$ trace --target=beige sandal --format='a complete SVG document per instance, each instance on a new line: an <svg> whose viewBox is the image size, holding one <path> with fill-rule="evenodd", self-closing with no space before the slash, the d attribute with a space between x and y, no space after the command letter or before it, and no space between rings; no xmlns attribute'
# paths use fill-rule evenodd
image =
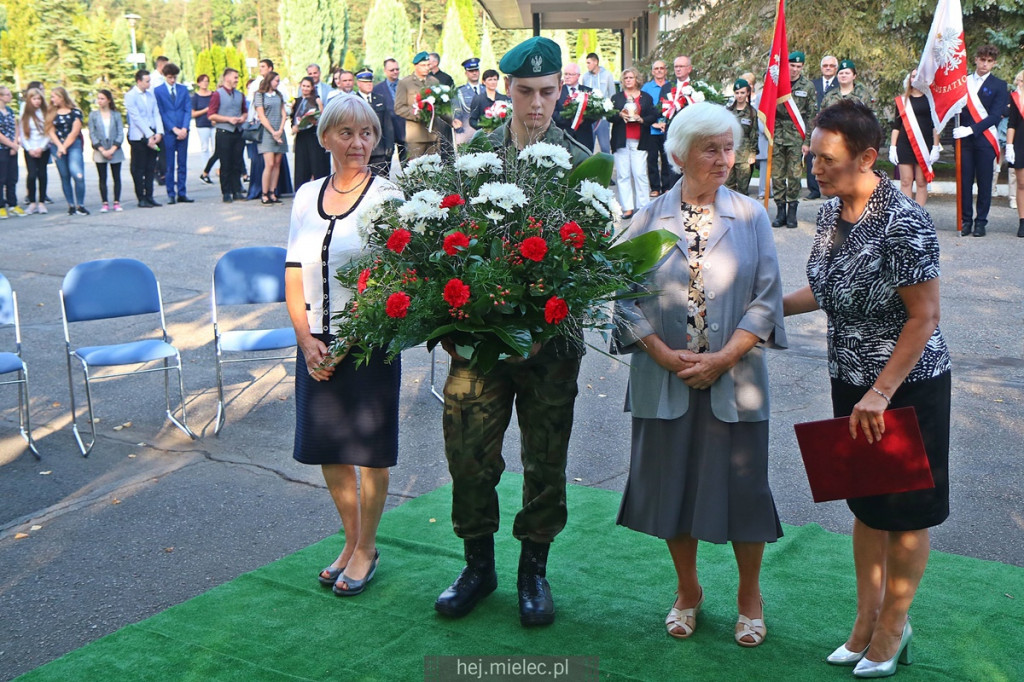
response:
<svg viewBox="0 0 1024 682"><path fill-rule="evenodd" d="M763 598L762 601L762 618L758 619L750 619L740 613L735 629L734 637L737 643L741 646L751 648L759 646L764 640L766 636L766 627L763 618ZM754 641L745 641L743 637L749 637Z"/></svg>
<svg viewBox="0 0 1024 682"><path fill-rule="evenodd" d="M666 629L669 635L675 638L682 639L689 638L695 630L696 622L696 617L700 610L704 601L704 594L702 589L700 598L697 604L693 608L680 609L672 608L667 616L665 621ZM679 628L681 632L675 629Z"/></svg>

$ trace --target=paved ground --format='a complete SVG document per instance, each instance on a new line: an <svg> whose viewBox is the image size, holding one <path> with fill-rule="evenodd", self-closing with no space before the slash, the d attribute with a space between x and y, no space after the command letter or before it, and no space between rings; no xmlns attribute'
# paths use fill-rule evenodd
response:
<svg viewBox="0 0 1024 682"><path fill-rule="evenodd" d="M32 371L32 414L43 459L36 463L17 435L12 389L0 392L0 679L9 679L118 628L153 614L335 532L339 524L317 469L296 464L290 457L293 426L292 367L271 362L236 366L228 371L228 423L220 438L212 434L216 398L209 302L210 275L217 257L234 246L285 243L290 201L283 207L220 203L215 189L194 182L196 203L143 211L130 206L124 213L69 219L58 207L48 216L1 222L0 271L10 278L20 298L26 358ZM1021 303L1024 298L1024 241L1015 238L1016 216L998 198L986 239L957 238L950 199L931 202L943 251L943 327L954 356L951 519L934 531L934 547L940 550L1024 566L1024 466L1019 455L1024 433L1024 362ZM169 327L184 356L189 421L202 439L192 442L163 421L158 377L150 375L97 385L98 444L88 460L78 456L69 425L67 380L57 293L65 271L83 259L132 256L147 262L161 279ZM843 503L812 504L793 435L792 423L829 416L823 316L815 313L788 324L791 349L771 355L773 415L771 477L781 517L790 524L816 522L833 531L848 532L851 518ZM577 484L621 491L627 473L629 421L621 411L627 371L622 363L593 351L584 359L568 475ZM441 445L440 405L429 392L429 356L414 350L404 357L400 461L393 471L390 508L448 481ZM787 291L801 286L818 201L801 203L799 229L775 231ZM285 324L282 314L263 310L245 320ZM505 443L511 470L519 470L515 433ZM145 330L135 322L105 327L129 336ZM424 587L439 592L453 576L436 575ZM309 580L321 566L309 566Z"/></svg>

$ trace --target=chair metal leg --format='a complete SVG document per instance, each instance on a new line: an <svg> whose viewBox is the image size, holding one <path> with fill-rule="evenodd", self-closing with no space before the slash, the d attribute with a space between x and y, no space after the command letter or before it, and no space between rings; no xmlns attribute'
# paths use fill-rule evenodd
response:
<svg viewBox="0 0 1024 682"><path fill-rule="evenodd" d="M166 415L171 423L188 435L191 439L196 440L199 438L187 425L187 420L183 379L181 368L180 354L175 356L177 363L175 368L178 375L182 417L181 421L175 418L170 408L169 395L169 382L168 371L164 371L165 385L165 397L167 405ZM164 358L164 365L167 370L171 369L166 358Z"/></svg>
<svg viewBox="0 0 1024 682"><path fill-rule="evenodd" d="M216 373L218 397L217 406L217 412L215 420L215 428L214 433L219 436L219 434L224 425L226 416L225 411L224 395L222 374L221 353L218 342L218 346L215 353Z"/></svg>
<svg viewBox="0 0 1024 682"><path fill-rule="evenodd" d="M18 393L19 403L19 426L21 435L26 441L29 448L37 460L41 460L41 456L37 448L31 432L30 418L29 405L30 407L28 376L27 366L23 364L23 370L19 373L21 382Z"/></svg>
<svg viewBox="0 0 1024 682"><path fill-rule="evenodd" d="M71 363L71 355L70 351L67 357L69 387L73 434L83 457L87 457L95 443L96 436L93 412L91 398L91 392L87 365L81 360L85 383L89 423L91 432L91 439L87 445L83 440L78 427Z"/></svg>

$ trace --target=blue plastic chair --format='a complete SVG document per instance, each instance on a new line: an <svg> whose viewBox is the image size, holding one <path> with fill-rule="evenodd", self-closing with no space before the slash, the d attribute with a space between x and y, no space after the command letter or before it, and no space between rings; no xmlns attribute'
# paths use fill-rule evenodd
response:
<svg viewBox="0 0 1024 682"><path fill-rule="evenodd" d="M154 274L144 263L133 259L118 258L91 261L79 264L70 270L64 278L60 294L67 354L67 361L73 432L83 456L87 456L95 443L96 435L90 381L157 371L164 373L166 417L177 427L193 439L198 438L187 425L184 389L179 352L171 343L167 333L159 285ZM68 325L73 323L141 315L159 313L161 337L116 344L72 347ZM72 370L72 359L80 362L84 375L91 438L87 445L82 441L77 422ZM154 363L159 361L163 365L92 378L90 368ZM168 372L177 371L181 406L181 420L176 419L171 409Z"/></svg>
<svg viewBox="0 0 1024 682"><path fill-rule="evenodd" d="M296 346L296 336L292 326L268 329L235 330L221 331L218 319L218 306L281 303L285 301L285 266L286 250L282 247L240 247L227 252L218 261L213 272L211 302L215 342L215 351L218 399L215 434L219 434L225 422L225 404L222 371L222 366L229 363L291 359L295 354L269 356L263 355L226 360L222 357L226 353L249 353L280 350Z"/></svg>
<svg viewBox="0 0 1024 682"><path fill-rule="evenodd" d="M0 381L0 385L18 385L19 430L36 459L41 459L31 433L29 409L29 383L27 366L21 356L21 336L16 294L13 290L9 281L4 275L0 274L0 327L14 325L15 347L14 352L0 351L0 377L14 373L17 378Z"/></svg>

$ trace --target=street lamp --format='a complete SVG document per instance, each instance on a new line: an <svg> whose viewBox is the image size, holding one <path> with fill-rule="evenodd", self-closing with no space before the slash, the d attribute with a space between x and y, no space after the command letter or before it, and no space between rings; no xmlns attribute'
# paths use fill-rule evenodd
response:
<svg viewBox="0 0 1024 682"><path fill-rule="evenodd" d="M138 52L137 48L135 28L138 21L142 19L140 15L129 13L124 16L129 25L131 38L131 54L128 55L126 61L132 64L145 65L145 55Z"/></svg>

